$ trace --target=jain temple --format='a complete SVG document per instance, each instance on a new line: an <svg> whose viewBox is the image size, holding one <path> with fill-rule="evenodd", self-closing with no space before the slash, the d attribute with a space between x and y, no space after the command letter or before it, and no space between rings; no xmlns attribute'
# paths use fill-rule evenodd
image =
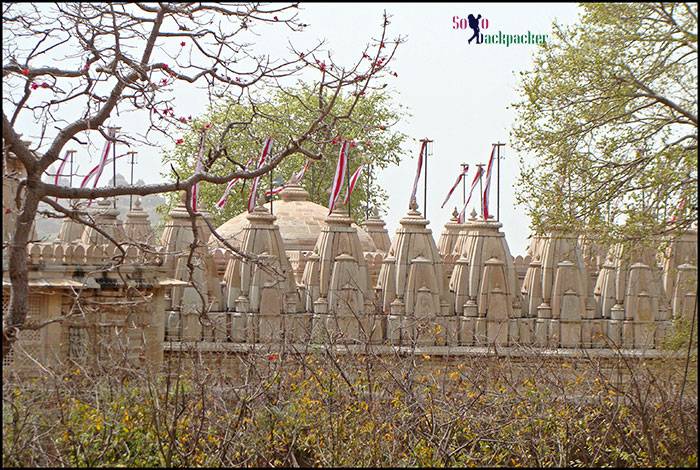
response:
<svg viewBox="0 0 700 470"><path fill-rule="evenodd" d="M129 212L120 215L110 200L95 201L90 209L97 224L122 244L120 250L94 229L65 219L55 241L32 243L27 247L30 269L29 323L57 320L38 330L24 330L3 366L18 371L71 360L91 362L116 349L136 363L160 364L167 357L182 351L206 352L210 358L220 352L317 347L414 353L457 356L487 349L502 355L518 349L571 355L619 350L655 355L676 318L692 319L697 293L697 228L659 241L657 250L624 250L619 246L604 247L557 226L532 239L526 254L512 256L500 223L473 214L460 224L456 216L442 228L432 228L413 199L394 234L389 234L377 213L359 227L347 216L347 209L339 205L328 215L328 208L311 202L308 194L300 185L288 184L271 210L262 200L252 212L239 214L218 227L219 239L208 228L207 213L198 214L196 238L184 204L173 207L160 238L155 238L148 216L137 201ZM3 311L10 304L6 256L3 260ZM11 179L4 179L3 204L12 204L15 188ZM9 213L3 222L3 243L7 243L15 215ZM6 152L4 168L15 171L21 166ZM111 267L115 260L122 261L118 270Z"/></svg>

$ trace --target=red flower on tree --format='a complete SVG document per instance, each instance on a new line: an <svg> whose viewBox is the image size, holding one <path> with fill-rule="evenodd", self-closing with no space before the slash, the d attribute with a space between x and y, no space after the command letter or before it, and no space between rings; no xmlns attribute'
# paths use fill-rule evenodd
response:
<svg viewBox="0 0 700 470"><path fill-rule="evenodd" d="M180 138L176 140L176 145L180 145L184 143L184 139Z"/></svg>
<svg viewBox="0 0 700 470"><path fill-rule="evenodd" d="M44 88L48 88L51 86L48 83L44 82L42 82L41 87Z"/></svg>
<svg viewBox="0 0 700 470"><path fill-rule="evenodd" d="M24 67L21 71L22 74L26 76L28 76L30 72L29 69L25 68Z"/></svg>
<svg viewBox="0 0 700 470"><path fill-rule="evenodd" d="M269 354L267 357L268 361L276 361L278 359L278 355L276 354Z"/></svg>
<svg viewBox="0 0 700 470"><path fill-rule="evenodd" d="M183 40L180 44L181 47L184 47L186 44L185 40L184 42Z"/></svg>
<svg viewBox="0 0 700 470"><path fill-rule="evenodd" d="M36 83L32 82L30 86L32 90L35 90L39 88L39 85Z"/></svg>

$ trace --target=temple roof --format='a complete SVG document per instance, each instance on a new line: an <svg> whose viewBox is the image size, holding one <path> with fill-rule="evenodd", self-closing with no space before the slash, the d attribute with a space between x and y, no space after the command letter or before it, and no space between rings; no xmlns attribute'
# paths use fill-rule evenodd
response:
<svg viewBox="0 0 700 470"><path fill-rule="evenodd" d="M291 184L279 193L280 199L273 202L272 209L287 251L312 251L323 226L328 215L328 208L310 201L308 193L302 186ZM244 212L232 218L217 228L217 232L229 242L234 247L239 247L243 236L243 228L247 221L248 212ZM376 246L368 234L354 223L364 252L376 252ZM208 241L211 247L220 247L221 243L213 235ZM269 201L264 207L270 210Z"/></svg>

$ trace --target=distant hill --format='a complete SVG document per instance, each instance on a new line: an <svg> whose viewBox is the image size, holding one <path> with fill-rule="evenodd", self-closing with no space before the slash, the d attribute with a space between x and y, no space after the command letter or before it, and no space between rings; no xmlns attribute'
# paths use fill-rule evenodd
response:
<svg viewBox="0 0 700 470"><path fill-rule="evenodd" d="M40 214L36 218L36 230L38 238L44 241L53 241L59 232L62 219L49 218ZM149 195L141 198L143 209L148 213L150 222L153 227L157 227L161 221L160 215L156 212L156 208L161 205L165 204L165 198L159 195ZM117 198L117 208L120 212L119 218L124 221L129 208L129 196L121 196ZM117 185L128 185L128 181L119 172L116 176ZM49 211L54 212L51 207L43 203L39 203L39 211ZM68 185L68 178L60 178L60 184ZM146 184L141 178L133 184L137 186ZM107 184L112 186L112 177ZM135 201L138 196L133 196Z"/></svg>

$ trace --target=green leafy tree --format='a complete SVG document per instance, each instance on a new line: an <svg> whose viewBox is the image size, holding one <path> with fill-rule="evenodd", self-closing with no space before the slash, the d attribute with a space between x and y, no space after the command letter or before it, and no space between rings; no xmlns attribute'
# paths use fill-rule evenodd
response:
<svg viewBox="0 0 700 470"><path fill-rule="evenodd" d="M536 233L553 226L565 226L581 232L589 231L608 241L643 239L686 228L697 220L697 4L625 3L583 4L579 22L571 27L555 26L551 41L538 50L533 70L522 73L521 100L515 104L517 119L513 132L514 145L522 152L518 202L527 206Z"/></svg>
<svg viewBox="0 0 700 470"><path fill-rule="evenodd" d="M393 103L390 93L383 91L374 91L355 104L352 96L339 96L331 114L336 116L348 113L352 105L355 119L341 121L334 126L322 124L307 146L308 151L325 157L319 160L310 159L310 165L300 184L309 192L311 201L327 206L331 183L335 172L341 139L350 139L357 145L350 150L348 176L361 164L366 165L353 192L351 206L353 218L364 221L368 199L371 207L381 206L387 195L374 178L380 168L399 163L404 153L401 147L408 136L390 127L408 113L400 106ZM227 158L218 160L209 171L215 174L226 174L239 168L252 158L255 165L265 138L270 135L275 142L287 143L318 118L319 96L310 88L302 85L295 91L277 92L262 104L253 107L244 105L236 100L228 100L212 107L210 111L193 122L193 130L210 123L204 154L213 142L224 147ZM238 183L230 193L225 207L221 210L214 207L224 192L226 186L201 182L198 192L198 206L210 212L217 225L245 210L251 185L249 181L244 184ZM164 176L173 177L173 170L181 179L193 175L200 134L196 129L183 136L180 144L163 158L172 165L164 170ZM272 172L261 179L259 196L272 185L277 186L285 183L304 166L309 154L296 153L287 157ZM177 201L177 195L171 195L167 205L159 209L166 213ZM237 132L229 127L231 122L245 124L246 132ZM340 197L344 199L345 187Z"/></svg>

